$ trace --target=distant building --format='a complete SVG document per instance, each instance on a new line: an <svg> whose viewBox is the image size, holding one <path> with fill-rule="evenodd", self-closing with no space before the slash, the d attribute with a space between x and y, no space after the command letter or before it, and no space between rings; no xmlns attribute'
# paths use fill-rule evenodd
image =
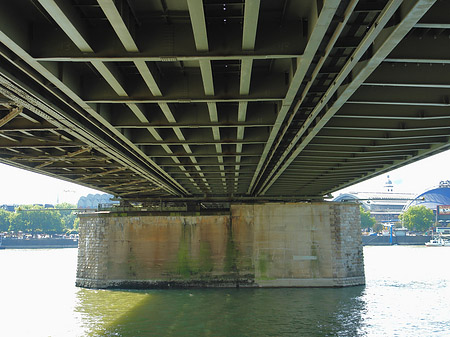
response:
<svg viewBox="0 0 450 337"><path fill-rule="evenodd" d="M368 210L378 223L387 224L394 223L399 221L399 216L403 211L404 207L413 199L417 196L413 193L400 193L394 192L394 186L388 174L385 184L384 182L383 192L353 192L342 194L335 198L333 201L341 202L350 201L359 201L364 209Z"/></svg>
<svg viewBox="0 0 450 337"><path fill-rule="evenodd" d="M437 227L450 227L450 181L448 180L446 181L441 181L438 186L429 189L423 192L418 195L411 201L406 205L404 211L413 206L424 206L434 211Z"/></svg>
<svg viewBox="0 0 450 337"><path fill-rule="evenodd" d="M33 204L33 206L39 206L45 208L54 208L54 205L52 204L35 204L37 203Z"/></svg>
<svg viewBox="0 0 450 337"><path fill-rule="evenodd" d="M398 216L412 206L425 206L433 211L439 226L445 227L450 226L450 181L441 181L439 186L431 188L421 193L398 193L394 192L394 187L392 182L387 175L387 180L384 185L384 192L354 192L342 194L335 198L333 201L343 202L348 201L356 201L360 202L362 207L371 213L379 223L386 224L398 222Z"/></svg>
<svg viewBox="0 0 450 337"><path fill-rule="evenodd" d="M15 209L22 205L13 204L15 205L11 205L3 204L5 205L0 205L0 209L3 209L10 212L15 212ZM33 206L40 206L44 208L54 208L54 205L52 204L33 204Z"/></svg>
<svg viewBox="0 0 450 337"><path fill-rule="evenodd" d="M18 205L9 205L3 204L5 205L1 205L0 208L10 212L14 212L16 207L18 207Z"/></svg>
<svg viewBox="0 0 450 337"><path fill-rule="evenodd" d="M89 194L86 196L84 196L80 198L77 204L77 208L90 209L97 209L99 204L115 204L119 203L118 201L114 201L110 200L115 196L108 194Z"/></svg>

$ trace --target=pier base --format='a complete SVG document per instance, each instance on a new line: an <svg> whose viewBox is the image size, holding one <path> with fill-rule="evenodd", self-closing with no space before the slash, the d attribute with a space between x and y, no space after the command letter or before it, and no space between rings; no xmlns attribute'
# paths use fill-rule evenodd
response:
<svg viewBox="0 0 450 337"><path fill-rule="evenodd" d="M320 203L286 203L240 204L232 205L230 211L158 213L142 212L80 214L77 286L91 288L161 288L184 287L339 287L365 284L359 209L358 205L324 202Z"/></svg>

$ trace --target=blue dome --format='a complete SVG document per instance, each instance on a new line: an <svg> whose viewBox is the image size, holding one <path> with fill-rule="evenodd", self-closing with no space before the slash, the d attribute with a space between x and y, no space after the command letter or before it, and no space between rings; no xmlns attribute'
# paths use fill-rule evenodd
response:
<svg viewBox="0 0 450 337"><path fill-rule="evenodd" d="M424 192L420 194L412 201L407 205L406 204L405 210L412 206L425 206L430 209L436 210L438 205L450 205L450 187L436 187L438 188L433 188Z"/></svg>

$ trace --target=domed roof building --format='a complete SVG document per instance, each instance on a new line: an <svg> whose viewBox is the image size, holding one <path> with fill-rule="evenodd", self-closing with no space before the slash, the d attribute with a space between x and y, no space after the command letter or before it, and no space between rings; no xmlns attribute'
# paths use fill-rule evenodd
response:
<svg viewBox="0 0 450 337"><path fill-rule="evenodd" d="M385 183L384 188L386 192L393 192L393 184L391 180L390 179L389 174L387 177L387 181Z"/></svg>
<svg viewBox="0 0 450 337"><path fill-rule="evenodd" d="M438 206L450 205L450 181L449 180L445 181L441 181L438 186L433 187L419 194L405 206L405 210L412 206L424 206L432 210L436 210Z"/></svg>
<svg viewBox="0 0 450 337"><path fill-rule="evenodd" d="M364 209L368 210L378 223L391 224L399 221L398 217L402 212L406 204L416 197L416 194L412 193L402 193L394 192L394 184L388 175L383 187L383 192L356 192L344 193L332 200L338 202L358 201Z"/></svg>
<svg viewBox="0 0 450 337"><path fill-rule="evenodd" d="M99 204L104 204L119 203L116 201L111 201L111 198L113 198L113 195L107 194L89 194L86 196L81 197L78 201L77 206L78 208L87 209L97 209Z"/></svg>
<svg viewBox="0 0 450 337"><path fill-rule="evenodd" d="M404 211L413 206L424 206L430 209L434 212L439 227L446 227L450 226L450 180L441 181L438 186L433 187L419 194L412 200L406 204L403 210Z"/></svg>
<svg viewBox="0 0 450 337"><path fill-rule="evenodd" d="M398 216L412 206L424 206L433 210L439 226L450 226L450 180L440 182L438 186L429 189L420 193L400 193L394 192L394 185L388 175L384 185L383 192L352 192L342 194L332 200L338 202L347 202L351 201L360 202L362 207L370 212L379 223L390 224L398 222Z"/></svg>

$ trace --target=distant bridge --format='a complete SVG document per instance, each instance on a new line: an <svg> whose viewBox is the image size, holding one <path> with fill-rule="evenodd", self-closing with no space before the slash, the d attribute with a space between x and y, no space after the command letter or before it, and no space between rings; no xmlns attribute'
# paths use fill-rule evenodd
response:
<svg viewBox="0 0 450 337"><path fill-rule="evenodd" d="M450 0L282 0L278 1L258 0L15 0L0 2L0 162L98 189L129 200L204 200L319 199L333 191L450 148Z"/></svg>

